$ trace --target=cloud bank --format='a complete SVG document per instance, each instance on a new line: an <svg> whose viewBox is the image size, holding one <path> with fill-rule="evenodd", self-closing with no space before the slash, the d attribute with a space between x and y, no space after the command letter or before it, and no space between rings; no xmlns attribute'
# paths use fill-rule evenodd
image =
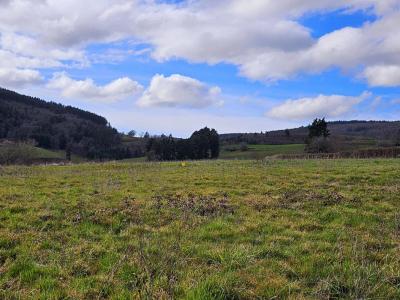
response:
<svg viewBox="0 0 400 300"><path fill-rule="evenodd" d="M400 4L398 0L283 0L279 1L239 0L187 0L177 4L160 1L118 0L75 0L63 1L3 0L0 15L0 69L36 70L40 68L85 67L94 61L86 47L93 44L130 40L136 43L143 43L151 46L151 55L155 60L164 61L179 58L192 62L215 64L226 63L237 66L241 75L251 79L267 82L289 79L303 73L317 74L335 66L346 71L351 70L372 86L400 86L399 74L400 64L400 44L397 31L400 26ZM301 18L308 15L342 11L349 12L363 10L376 16L376 20L364 24L360 27L345 27L326 34L319 38L312 38L311 29L302 25Z"/></svg>

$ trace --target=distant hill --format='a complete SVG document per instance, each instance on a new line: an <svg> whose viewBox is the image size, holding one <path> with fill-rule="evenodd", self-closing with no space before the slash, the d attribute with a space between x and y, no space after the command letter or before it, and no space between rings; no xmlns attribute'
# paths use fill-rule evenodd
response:
<svg viewBox="0 0 400 300"><path fill-rule="evenodd" d="M347 150L350 148L364 148L370 146L392 146L400 141L400 121L391 122L389 121L346 121L328 122L328 128L331 134L331 138L337 142L338 150ZM272 131L259 133L243 133L221 134L220 139L225 144L238 144L242 143L255 144L269 144L273 145L294 144L300 144L304 142L308 134L308 127L300 127L292 129Z"/></svg>
<svg viewBox="0 0 400 300"><path fill-rule="evenodd" d="M4 89L0 89L0 140L23 141L25 140L34 141L38 147L54 150L61 150L92 159L114 159L130 157L129 149L125 147L122 142L118 131L110 126L105 118L96 114L76 108L23 95Z"/></svg>

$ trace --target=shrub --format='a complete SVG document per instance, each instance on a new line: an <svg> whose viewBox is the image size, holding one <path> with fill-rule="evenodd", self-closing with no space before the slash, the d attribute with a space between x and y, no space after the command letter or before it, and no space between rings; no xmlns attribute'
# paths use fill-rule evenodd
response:
<svg viewBox="0 0 400 300"><path fill-rule="evenodd" d="M0 147L0 164L10 164L25 163L30 161L34 158L34 154L32 152L33 146L25 143L3 143Z"/></svg>
<svg viewBox="0 0 400 300"><path fill-rule="evenodd" d="M329 139L324 137L317 137L319 138L314 138L310 140L307 144L306 148L306 152L311 153L329 153L334 152L334 148L333 145Z"/></svg>

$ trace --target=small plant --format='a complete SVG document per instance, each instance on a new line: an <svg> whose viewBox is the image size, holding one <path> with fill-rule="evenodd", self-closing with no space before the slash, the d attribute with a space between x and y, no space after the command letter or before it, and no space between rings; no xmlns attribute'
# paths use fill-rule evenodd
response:
<svg viewBox="0 0 400 300"><path fill-rule="evenodd" d="M32 160L34 156L32 152L34 148L31 144L23 143L14 143L10 142L8 143L4 143L0 145L0 164L5 164L5 165L9 164L28 163Z"/></svg>

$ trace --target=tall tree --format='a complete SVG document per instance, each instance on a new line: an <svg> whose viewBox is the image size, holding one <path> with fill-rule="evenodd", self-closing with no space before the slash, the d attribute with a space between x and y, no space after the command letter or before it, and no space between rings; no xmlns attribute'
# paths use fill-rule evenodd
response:
<svg viewBox="0 0 400 300"><path fill-rule="evenodd" d="M322 137L327 138L330 134L329 130L328 129L328 125L324 118L320 119L316 118L311 125L308 126L309 132L309 137L310 139L318 137Z"/></svg>
<svg viewBox="0 0 400 300"><path fill-rule="evenodd" d="M328 125L324 118L320 119L316 118L312 124L308 126L309 134L308 138L306 141L307 146L306 147L306 151L310 153L325 153L334 151L332 145L328 139L330 133L328 129Z"/></svg>

